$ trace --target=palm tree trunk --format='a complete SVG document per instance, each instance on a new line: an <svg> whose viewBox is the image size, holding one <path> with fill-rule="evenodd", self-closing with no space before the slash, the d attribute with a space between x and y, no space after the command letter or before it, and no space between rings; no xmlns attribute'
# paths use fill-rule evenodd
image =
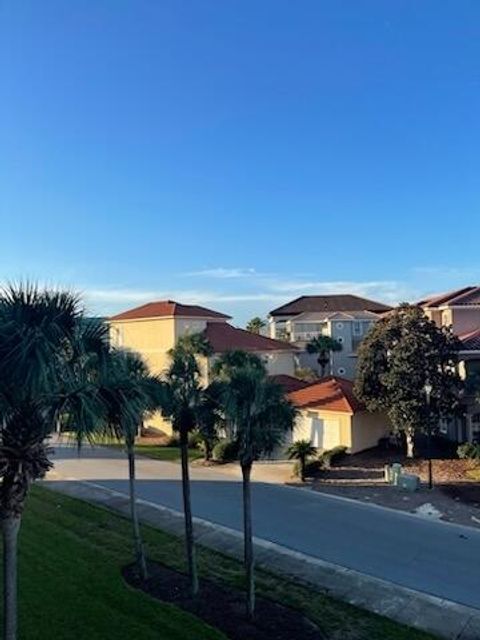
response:
<svg viewBox="0 0 480 640"><path fill-rule="evenodd" d="M406 434L407 455L408 458L413 458L414 456L414 442L413 431L409 430L407 430L405 436Z"/></svg>
<svg viewBox="0 0 480 640"><path fill-rule="evenodd" d="M4 633L4 640L16 640L17 633L17 548L18 534L21 522L19 515L2 518L3 554L4 574L3 578L4 596L4 619L3 623Z"/></svg>
<svg viewBox="0 0 480 640"><path fill-rule="evenodd" d="M185 525L185 535L187 559L190 582L191 596L195 597L198 593L199 588L195 552L193 525L191 505L188 449L188 434L186 430L182 430L180 436L181 453L182 481L183 498Z"/></svg>
<svg viewBox="0 0 480 640"><path fill-rule="evenodd" d="M251 500L251 487L250 478L252 464L242 465L243 489L243 508L244 530L244 560L246 575L246 589L247 593L246 604L246 609L247 617L251 619L254 617L255 601L254 566L254 555L253 550L252 527Z"/></svg>
<svg viewBox="0 0 480 640"><path fill-rule="evenodd" d="M144 550L140 530L136 500L135 465L135 460L134 447L133 443L127 443L127 449L129 472L129 482L130 504L130 508L133 532L135 554L138 571L141 579L143 581L147 580L148 575Z"/></svg>

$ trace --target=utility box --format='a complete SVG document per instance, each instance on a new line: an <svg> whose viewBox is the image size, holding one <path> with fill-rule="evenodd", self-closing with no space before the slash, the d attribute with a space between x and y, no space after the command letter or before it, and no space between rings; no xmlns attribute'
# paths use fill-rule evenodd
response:
<svg viewBox="0 0 480 640"><path fill-rule="evenodd" d="M402 465L399 463L393 463L391 466L391 476L390 480L391 484L396 485L398 485L398 480L400 476L402 473Z"/></svg>
<svg viewBox="0 0 480 640"><path fill-rule="evenodd" d="M397 480L397 486L401 489L406 491L413 492L419 489L420 480L418 476L413 474L399 474Z"/></svg>

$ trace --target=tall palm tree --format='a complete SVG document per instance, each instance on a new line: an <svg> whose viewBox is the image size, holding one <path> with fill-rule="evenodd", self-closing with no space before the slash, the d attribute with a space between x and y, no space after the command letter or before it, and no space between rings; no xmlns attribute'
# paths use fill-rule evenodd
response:
<svg viewBox="0 0 480 640"><path fill-rule="evenodd" d="M163 397L163 385L158 378L150 374L148 367L139 354L125 350L112 349L107 358L105 364L101 369L99 384L106 412L104 424L104 429L108 434L112 434L118 439L124 441L128 460L130 508L136 564L139 576L142 580L146 580L148 576L145 555L140 530L136 501L135 448L135 438L140 424L146 413L151 413L160 408Z"/></svg>
<svg viewBox="0 0 480 640"><path fill-rule="evenodd" d="M317 361L320 367L321 373L321 377L325 376L326 367L330 362L332 353L342 351L342 344L337 340L329 336L321 335L312 339L306 346L307 352L311 354L318 354Z"/></svg>
<svg viewBox="0 0 480 640"><path fill-rule="evenodd" d="M182 478L182 487L185 523L185 535L187 559L190 582L191 597L196 597L199 589L193 528L189 471L189 462L188 435L197 425L199 409L203 401L203 389L201 379L201 371L197 359L197 355L207 357L211 352L211 347L202 334L192 334L180 338L176 345L169 353L171 362L165 376L165 391L162 403L162 413L171 420L173 430L179 433L180 439Z"/></svg>
<svg viewBox="0 0 480 640"><path fill-rule="evenodd" d="M220 429L224 427L224 421L219 404L220 385L214 381L205 388L202 392L199 405L196 412L197 426L200 437L203 445L204 457L205 462L211 461L213 453L213 448L218 441Z"/></svg>
<svg viewBox="0 0 480 640"><path fill-rule="evenodd" d="M313 446L309 440L299 440L295 442L288 448L287 453L290 460L298 460L300 465L300 471L301 481L304 482L306 477L306 463L308 458L315 455L317 452L317 448Z"/></svg>
<svg viewBox="0 0 480 640"><path fill-rule="evenodd" d="M246 326L246 330L251 332L253 333L260 334L261 330L262 329L266 326L266 322L261 318L257 316L256 316L249 321Z"/></svg>
<svg viewBox="0 0 480 640"><path fill-rule="evenodd" d="M286 432L294 427L295 409L285 397L283 387L268 379L265 372L257 361L256 365L249 364L230 370L229 378L223 382L222 406L226 417L234 427L233 435L239 452L238 456L242 472L244 540L244 560L246 575L247 596L246 601L246 611L249 618L253 618L255 606L254 563L251 504L251 472L254 461L263 455L271 453L275 447L283 442Z"/></svg>
<svg viewBox="0 0 480 640"><path fill-rule="evenodd" d="M7 288L0 292L0 477L0 517L3 540L4 576L4 610L3 623L5 640L15 640L17 632L17 540L26 499L32 482L44 476L52 465L47 439L55 430L59 416L66 413L72 421L81 422L88 431L103 411L98 395L96 366L107 351L107 332L104 326L92 328L83 318L83 310L76 295L66 292L41 290L34 285L26 284Z"/></svg>

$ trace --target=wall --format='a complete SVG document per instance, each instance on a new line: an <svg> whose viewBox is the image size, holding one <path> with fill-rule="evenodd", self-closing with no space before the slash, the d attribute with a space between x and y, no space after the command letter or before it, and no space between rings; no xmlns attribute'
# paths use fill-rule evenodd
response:
<svg viewBox="0 0 480 640"><path fill-rule="evenodd" d="M310 440L313 445L315 437L320 437L320 444L315 443L321 450L328 447L322 446L327 444L329 448L342 445L350 449L351 443L351 414L341 412L321 411L306 409L301 409L297 418L293 432L288 437L288 441L287 445L298 440ZM333 442L325 432L329 427L338 433L338 440ZM314 416L314 420L312 422L312 416Z"/></svg>
<svg viewBox="0 0 480 640"><path fill-rule="evenodd" d="M391 429L391 425L386 415L379 413L371 413L364 411L354 415L353 420L352 438L351 449L351 453L355 453L376 446L380 438L388 435Z"/></svg>
<svg viewBox="0 0 480 640"><path fill-rule="evenodd" d="M456 334L463 334L480 328L480 309L469 309L455 309L451 310L453 326L453 329Z"/></svg>
<svg viewBox="0 0 480 640"><path fill-rule="evenodd" d="M162 373L168 365L168 350L175 345L175 328L173 318L159 318L157 319L147 319L143 320L110 322L110 328L112 340L112 344L134 350L141 354L149 366L152 373Z"/></svg>

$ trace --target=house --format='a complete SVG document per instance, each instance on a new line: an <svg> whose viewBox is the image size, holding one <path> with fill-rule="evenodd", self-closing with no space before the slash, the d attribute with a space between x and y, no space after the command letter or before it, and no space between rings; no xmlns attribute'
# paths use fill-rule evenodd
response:
<svg viewBox="0 0 480 640"><path fill-rule="evenodd" d="M316 354L309 354L306 350L306 346L311 339L323 335L330 336L341 344L342 350L330 355L330 374L351 379L355 376L357 350L360 343L374 322L378 320L381 314L391 310L390 306L353 295L333 295L302 296L270 312L269 317L269 334L271 338L283 340L295 345L298 350L298 363L300 367L312 369L318 373L320 372Z"/></svg>
<svg viewBox="0 0 480 640"><path fill-rule="evenodd" d="M423 299L415 304L422 308L429 319L433 320L438 326L450 326L461 341L462 347L459 353L460 367L460 374L467 381L480 381L480 286L468 286L463 288ZM467 385L467 392L463 399L463 414L448 421L443 421L440 425L440 432L452 439L460 442L471 441L480 442L480 406L476 398L475 389Z"/></svg>
<svg viewBox="0 0 480 640"><path fill-rule="evenodd" d="M213 355L207 358L198 358L204 384L208 384L212 364L219 355L228 351L241 350L256 354L263 360L270 375L293 375L295 368L294 356L296 349L294 345L249 332L235 327L228 323L231 318L227 315L201 306L184 304L171 300L165 300L149 303L123 312L109 318L110 335L111 343L115 346L128 348L140 352L153 373L161 374L169 367L169 350L173 348L180 337L188 334L203 333L212 347ZM153 425L170 432L170 425L157 415L149 422Z"/></svg>
<svg viewBox="0 0 480 640"><path fill-rule="evenodd" d="M288 394L288 398L298 408L298 415L293 433L289 435L289 441L287 445L298 440L309 440L311 444L321 450L327 450L337 446L346 446L349 453L357 453L363 450L376 446L380 438L387 436L392 428L385 414L368 412L362 403L357 400L353 391L353 383L349 380L339 377L331 376L307 385Z"/></svg>

